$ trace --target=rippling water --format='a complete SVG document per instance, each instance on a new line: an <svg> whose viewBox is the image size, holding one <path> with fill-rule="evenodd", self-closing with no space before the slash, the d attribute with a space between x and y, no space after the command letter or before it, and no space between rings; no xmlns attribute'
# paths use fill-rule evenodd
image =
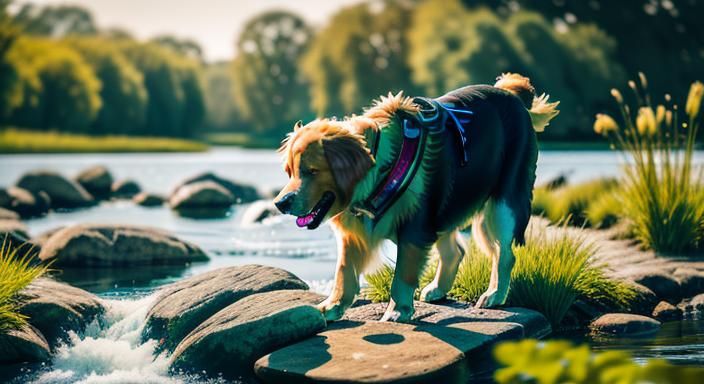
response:
<svg viewBox="0 0 704 384"><path fill-rule="evenodd" d="M262 224L242 225L241 221L246 205L236 206L226 218L214 220L197 220L180 217L165 207L155 208L140 207L128 202L110 202L88 209L50 214L43 218L25 221L32 236L61 226L79 223L115 223L147 225L167 230L202 247L210 255L210 261L177 267L66 270L56 277L95 293L110 301L105 323L92 325L84 338L74 336L72 345L61 347L49 367L33 367L32 371L15 378L16 382L57 383L122 383L127 382L168 383L181 382L196 383L207 382L198 377L171 375L167 372L168 361L166 357L152 357L153 343L139 344L138 337L155 290L160 286L195 274L225 266L255 263L276 266L291 271L309 283L314 290L325 293L329 291L335 263L335 242L330 228L325 225L314 231L296 228L292 217L277 217L265 220ZM276 153L270 150L250 150L231 148L218 148L209 152L190 154L144 154L0 155L0 187L12 185L24 172L38 168L53 169L67 176L73 176L86 167L97 164L106 165L116 178L132 178L142 185L144 190L165 195L183 179L204 171L212 171L241 182L253 184L263 191L270 191L283 185L286 181ZM667 324L656 339L638 342L592 341L598 349L615 348L633 348L639 358L660 357L704 365L702 359L704 339L701 322ZM540 153L538 168L538 182L542 182L566 172L573 182L618 174L621 163L617 154L606 151L551 151ZM704 163L704 155L699 151L694 160L699 164Z"/></svg>

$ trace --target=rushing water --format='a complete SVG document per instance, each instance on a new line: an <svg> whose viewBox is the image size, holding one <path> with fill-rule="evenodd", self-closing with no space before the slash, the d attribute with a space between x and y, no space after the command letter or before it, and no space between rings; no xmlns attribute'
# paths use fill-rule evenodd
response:
<svg viewBox="0 0 704 384"><path fill-rule="evenodd" d="M67 270L58 274L57 278L97 294L106 299L109 305L105 319L100 323L91 324L83 338L74 335L72 344L60 347L50 365L33 367L15 378L15 382L58 383L119 383L132 382L155 383L199 383L207 381L195 376L181 376L168 373L168 357L153 357L154 344L139 344L139 336L146 312L157 288L163 285L195 274L225 266L255 263L281 267L294 273L309 283L313 290L324 293L329 291L335 263L335 242L330 228L324 225L316 231L298 229L290 217L273 217L260 224L242 225L242 216L248 205L237 206L223 219L198 220L180 217L165 207L146 208L122 201L105 203L93 208L50 214L46 217L25 221L32 236L61 226L79 223L115 223L149 225L167 230L202 247L211 256L208 262L175 267ZM266 193L286 183L277 153L270 150L251 150L231 148L217 148L205 153L183 154L64 154L0 155L0 186L9 186L25 172L39 168L56 170L67 176L73 176L86 167L97 164L106 165L116 178L130 178L135 180L147 191L167 195L175 185L185 178L205 171L212 171L222 176L253 185ZM632 349L638 358L660 357L704 365L704 325L700 322L677 322L666 325L656 338L639 340L635 342L591 340L597 349L620 348ZM619 174L619 156L610 151L550 151L540 153L537 175L539 184L560 174L567 174L572 182ZM694 160L699 164L704 163L704 154L699 151Z"/></svg>

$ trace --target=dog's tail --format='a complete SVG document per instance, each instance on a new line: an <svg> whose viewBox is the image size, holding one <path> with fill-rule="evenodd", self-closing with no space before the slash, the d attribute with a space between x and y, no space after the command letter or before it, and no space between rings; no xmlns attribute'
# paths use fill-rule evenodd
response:
<svg viewBox="0 0 704 384"><path fill-rule="evenodd" d="M552 102L548 101L549 96L544 93L536 97L535 89L530 82L530 79L519 74L513 73L505 73L498 77L494 86L501 89L511 92L522 100L530 115L533 127L538 132L543 132L545 128L553 118L559 114L557 107L560 101Z"/></svg>

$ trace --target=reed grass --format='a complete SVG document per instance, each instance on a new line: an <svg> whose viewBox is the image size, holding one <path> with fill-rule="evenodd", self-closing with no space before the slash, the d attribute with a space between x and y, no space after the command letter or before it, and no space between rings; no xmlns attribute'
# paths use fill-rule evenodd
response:
<svg viewBox="0 0 704 384"><path fill-rule="evenodd" d="M0 153L75 153L132 152L197 152L207 150L208 146L199 142L181 139L157 137L103 136L92 136L76 134L22 130L14 128L0 130Z"/></svg>
<svg viewBox="0 0 704 384"><path fill-rule="evenodd" d="M647 90L647 79L640 73L638 84L634 81L628 82L637 102L637 111L633 112L630 105L625 102L620 91L613 89L612 93L621 111L621 125L609 115L599 114L594 124L595 131L607 137L611 142L614 149L622 153L629 161L624 174L620 200L631 234L646 247L662 253L678 253L694 251L700 249L704 236L704 200L703 169L693 169L693 156L700 120L700 110L704 86L701 82L693 83L686 103L685 116L681 118L676 104L666 95L661 104L654 105Z"/></svg>
<svg viewBox="0 0 704 384"><path fill-rule="evenodd" d="M18 248L10 249L9 241L4 240L0 252L0 333L19 328L26 324L26 317L18 312L20 300L17 294L35 279L44 274L47 270L47 266L34 266L31 262L31 258L28 253L24 255L18 255Z"/></svg>

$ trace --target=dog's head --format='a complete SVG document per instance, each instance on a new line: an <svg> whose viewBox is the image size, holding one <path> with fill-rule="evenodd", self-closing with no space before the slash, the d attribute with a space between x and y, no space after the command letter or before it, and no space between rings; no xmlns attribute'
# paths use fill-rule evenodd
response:
<svg viewBox="0 0 704 384"><path fill-rule="evenodd" d="M304 127L299 121L283 143L280 149L284 159L284 169L289 177L289 182L274 200L276 207L283 213L297 216L296 224L300 227L315 229L325 220L333 217L345 210L349 204L355 187L373 165L374 161L367 147L363 136L357 126L349 121L325 120L312 121Z"/></svg>

